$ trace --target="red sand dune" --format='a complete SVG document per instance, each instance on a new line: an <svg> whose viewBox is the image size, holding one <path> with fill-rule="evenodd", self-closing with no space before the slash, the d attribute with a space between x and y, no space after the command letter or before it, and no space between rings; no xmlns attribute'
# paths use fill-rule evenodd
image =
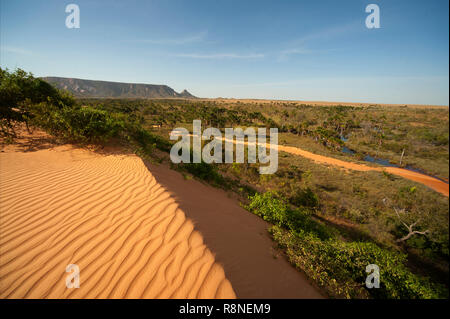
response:
<svg viewBox="0 0 450 319"><path fill-rule="evenodd" d="M61 146L32 152L3 151L0 155L0 298L235 298L235 293L225 274L222 266L216 262L213 253L205 245L201 235L167 191L158 183L139 157L132 155L104 155L68 146ZM80 288L67 289L65 280L69 274L65 272L68 264L77 264L80 269Z"/></svg>

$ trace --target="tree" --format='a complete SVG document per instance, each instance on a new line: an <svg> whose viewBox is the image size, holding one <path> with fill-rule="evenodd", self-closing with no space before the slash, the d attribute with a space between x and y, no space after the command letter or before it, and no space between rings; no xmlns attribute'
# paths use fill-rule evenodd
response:
<svg viewBox="0 0 450 319"><path fill-rule="evenodd" d="M67 93L59 91L48 83L41 79L33 77L32 73L28 73L23 70L19 69L12 73L0 68L0 132L6 135L15 136L13 123L18 122L25 122L28 129L28 121L31 116L30 109L30 105L38 104L43 102L47 102L61 109L64 105L69 106L73 106L75 102L72 96Z"/></svg>
<svg viewBox="0 0 450 319"><path fill-rule="evenodd" d="M385 198L383 200L383 204L388 207L391 206L395 213L397 217L399 222L407 229L408 233L401 238L396 240L396 242L403 242L405 241L414 235L426 235L430 232L428 229L424 231L419 231L415 229L421 220L421 218L419 217L408 216L408 212L403 208L401 209L393 205L389 205L389 199Z"/></svg>

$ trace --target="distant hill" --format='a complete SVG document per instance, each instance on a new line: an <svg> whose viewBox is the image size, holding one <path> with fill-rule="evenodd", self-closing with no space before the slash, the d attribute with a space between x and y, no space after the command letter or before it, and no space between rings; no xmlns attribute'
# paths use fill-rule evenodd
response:
<svg viewBox="0 0 450 319"><path fill-rule="evenodd" d="M74 96L79 97L112 98L197 98L185 90L180 93L165 85L142 84L132 83L125 83L104 81L88 80L72 78L52 77L43 77L41 78L59 89L70 91Z"/></svg>

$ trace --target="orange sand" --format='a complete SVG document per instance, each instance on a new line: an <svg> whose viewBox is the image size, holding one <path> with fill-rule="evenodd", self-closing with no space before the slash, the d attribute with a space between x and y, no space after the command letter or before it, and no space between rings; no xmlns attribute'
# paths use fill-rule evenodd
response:
<svg viewBox="0 0 450 319"><path fill-rule="evenodd" d="M0 155L0 298L235 298L235 293L222 268L215 260L214 256L204 243L203 238L166 190L160 186L144 165L141 159L134 155L102 155L68 146L59 147L31 152L3 151ZM80 288L67 289L65 282L68 275L65 271L68 264L77 264L80 269Z"/></svg>

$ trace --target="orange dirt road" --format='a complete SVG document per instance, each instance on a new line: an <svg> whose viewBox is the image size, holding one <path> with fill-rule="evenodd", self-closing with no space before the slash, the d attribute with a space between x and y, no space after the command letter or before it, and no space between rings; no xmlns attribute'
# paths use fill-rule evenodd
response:
<svg viewBox="0 0 450 319"><path fill-rule="evenodd" d="M449 185L441 180L416 172L396 167L371 167L366 165L348 162L333 158L315 154L295 147L285 146L281 145L277 148L281 151L311 159L318 163L329 164L342 167L348 169L360 171L384 171L425 185L449 198Z"/></svg>
<svg viewBox="0 0 450 319"><path fill-rule="evenodd" d="M304 157L321 164L327 164L358 171L384 171L422 184L442 194L447 197L449 197L449 184L446 183L440 180L427 175L405 169L394 167L373 167L366 165L349 162L309 152L296 147L288 146L278 145L278 151L282 151L288 153ZM275 146L265 143L267 144L264 146L273 148ZM233 139L233 143L242 143ZM222 138L222 140L229 141L228 139ZM257 143L258 145L262 145L262 143ZM244 142L244 144L248 144L248 142Z"/></svg>

